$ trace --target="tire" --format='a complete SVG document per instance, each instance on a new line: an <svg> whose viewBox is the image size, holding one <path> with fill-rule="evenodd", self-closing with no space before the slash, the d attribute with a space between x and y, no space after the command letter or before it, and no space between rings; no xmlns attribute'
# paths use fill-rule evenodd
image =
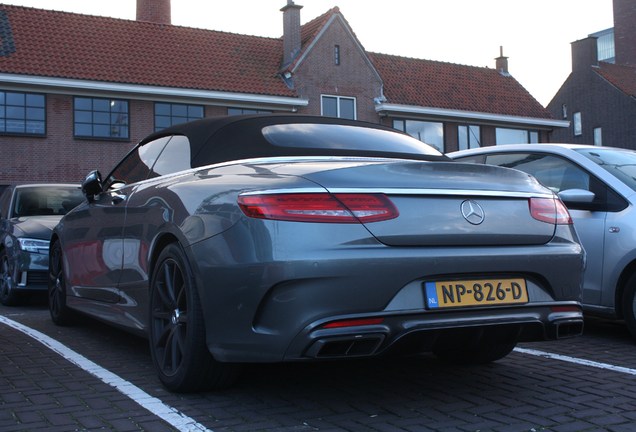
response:
<svg viewBox="0 0 636 432"><path fill-rule="evenodd" d="M632 336L632 337L636 339L636 273L628 279L622 298L622 309L623 317L628 329Z"/></svg>
<svg viewBox="0 0 636 432"><path fill-rule="evenodd" d="M11 268L8 257L5 250L1 250L0 253L0 303L6 306L14 306L19 304L20 297L18 292L16 292L14 284L15 282L12 277L11 272Z"/></svg>
<svg viewBox="0 0 636 432"><path fill-rule="evenodd" d="M67 307L66 296L66 280L63 267L61 244L57 241L51 245L51 251L49 259L48 296L48 302L50 315L53 322L57 325L62 326L66 326L74 324L76 319L76 313Z"/></svg>
<svg viewBox="0 0 636 432"><path fill-rule="evenodd" d="M238 367L232 364L217 362L207 349L203 314L200 301L191 270L184 252L178 244L174 243L167 246L160 254L151 277L150 290L149 344L153 363L160 380L167 389L176 392L190 392L226 388L233 384L238 374Z"/></svg>

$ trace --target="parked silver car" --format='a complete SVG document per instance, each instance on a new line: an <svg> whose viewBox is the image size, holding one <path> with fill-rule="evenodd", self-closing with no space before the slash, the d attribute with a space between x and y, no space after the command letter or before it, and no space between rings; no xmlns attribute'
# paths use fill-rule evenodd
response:
<svg viewBox="0 0 636 432"><path fill-rule="evenodd" d="M582 243L587 253L587 266L584 276L582 303L586 312L616 319L624 319L632 335L636 337L636 151L631 150L583 145L555 144L523 144L480 148L451 153L447 155L459 161L489 164L518 169L530 174L559 195L569 209Z"/></svg>
<svg viewBox="0 0 636 432"><path fill-rule="evenodd" d="M0 303L7 305L15 305L25 293L36 291L46 291L47 287L49 241L53 228L66 213L82 201L83 197L79 184L25 184L6 187L0 196Z"/></svg>

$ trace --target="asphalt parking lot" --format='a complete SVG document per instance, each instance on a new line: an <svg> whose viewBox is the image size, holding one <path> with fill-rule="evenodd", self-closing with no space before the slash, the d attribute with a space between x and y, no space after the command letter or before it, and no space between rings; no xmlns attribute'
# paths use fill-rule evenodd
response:
<svg viewBox="0 0 636 432"><path fill-rule="evenodd" d="M96 430L139 431L207 430L214 431L537 431L636 431L636 346L621 324L588 319L584 336L556 342L524 344L504 360L482 367L459 367L442 364L432 357L367 361L249 366L236 386L226 391L195 394L172 394L163 389L152 369L146 341L91 320L70 328L58 328L51 323L44 301L34 301L27 305L9 308L0 305L0 431L92 431Z"/></svg>

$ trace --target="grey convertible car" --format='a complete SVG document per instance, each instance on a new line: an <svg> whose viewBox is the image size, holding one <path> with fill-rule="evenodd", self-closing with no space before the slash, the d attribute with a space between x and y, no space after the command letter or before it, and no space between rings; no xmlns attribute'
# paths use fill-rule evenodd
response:
<svg viewBox="0 0 636 432"><path fill-rule="evenodd" d="M583 322L579 299L584 257L568 212L556 195L527 174L504 168L452 162L429 146L387 127L354 121L297 115L255 115L205 119L168 128L144 139L103 180L98 172L89 173L83 185L87 200L65 216L54 230L50 251L49 303L52 320L60 326L74 321L77 311L148 337L158 378L173 392L227 387L237 377L240 363L324 360L429 352L448 362L485 363L507 356L519 341L551 340L581 334Z"/></svg>

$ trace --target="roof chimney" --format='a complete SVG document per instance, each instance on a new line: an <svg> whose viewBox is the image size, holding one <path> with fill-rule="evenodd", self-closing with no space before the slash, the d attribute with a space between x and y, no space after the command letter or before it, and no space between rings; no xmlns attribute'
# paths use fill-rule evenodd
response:
<svg viewBox="0 0 636 432"><path fill-rule="evenodd" d="M572 72L582 71L588 69L592 66L598 66L597 41L597 37L588 37L571 43L572 61Z"/></svg>
<svg viewBox="0 0 636 432"><path fill-rule="evenodd" d="M301 6L294 4L293 0L287 0L287 5L280 10L283 12L283 24L284 28L283 41L283 47L284 51L283 56L283 68L289 65L300 51L301 47L301 37L300 14L300 9L304 6Z"/></svg>
<svg viewBox="0 0 636 432"><path fill-rule="evenodd" d="M137 0L136 17L136 21L144 21L162 24L171 24L171 7L170 0Z"/></svg>
<svg viewBox="0 0 636 432"><path fill-rule="evenodd" d="M500 56L495 59L496 61L496 68L499 73L504 76L508 76L510 75L508 69L508 57L503 56L503 48L504 47L500 46Z"/></svg>
<svg viewBox="0 0 636 432"><path fill-rule="evenodd" d="M636 3L632 0L614 0L613 5L615 52L615 60L616 64L620 64L632 66L636 66L636 30L634 24L636 17Z"/></svg>

